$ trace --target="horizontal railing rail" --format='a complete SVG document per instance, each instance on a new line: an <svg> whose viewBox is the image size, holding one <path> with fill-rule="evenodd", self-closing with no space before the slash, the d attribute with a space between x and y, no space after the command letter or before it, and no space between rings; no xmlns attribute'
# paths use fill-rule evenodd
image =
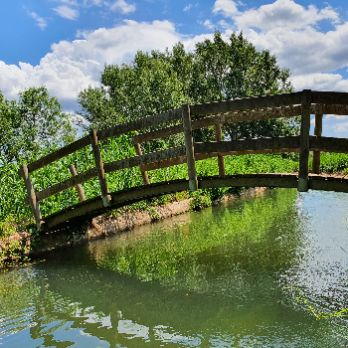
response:
<svg viewBox="0 0 348 348"><path fill-rule="evenodd" d="M26 183L27 197L39 229L46 223L50 228L59 222L81 215L117 206L122 203L122 197L108 190L106 175L116 171L130 168L139 167L143 180L144 186L134 188L134 196L128 189L124 195L138 199L153 196L159 190L166 192L185 187L191 190L224 183L228 185L239 185L243 182L253 184L257 182L261 185L270 186L297 187L299 191L306 191L310 188L315 189L326 189L331 187L346 192L344 186L347 181L332 180L309 177L308 159L310 151L313 151L313 173L318 174L320 165L320 152L348 153L348 139L328 137L322 137L322 120L324 114L348 115L348 93L338 92L321 92L307 90L300 92L268 96L254 97L195 105L188 105L155 115L146 117L98 131L92 130L90 134L21 168L21 174ZM255 173L253 177L229 176L225 174L224 156L263 153L284 153L287 152L299 153L299 174L259 176ZM291 118L298 117L301 121L300 134L296 136L230 140L224 139L222 126L235 123L260 121L277 118ZM71 177L38 191L34 187L29 173L45 167L82 149L90 145L95 164L91 168L79 173L73 164L69 168ZM54 218L42 217L39 203L48 198L70 188L76 188L80 203L69 209L53 214ZM99 142L128 134L135 148L135 156L104 162ZM148 171L164 168L187 163L188 181L182 180L178 183L169 184L167 191L156 184L150 184ZM185 144L144 154L141 144L163 138L167 138L180 133ZM195 161L207 159L211 157L218 157L219 178L197 178ZM101 195L91 200L86 198L82 184L94 178L99 180ZM215 141L203 142L194 142L193 131L213 126L215 130ZM310 135L310 114L315 114L315 126L314 135Z"/></svg>

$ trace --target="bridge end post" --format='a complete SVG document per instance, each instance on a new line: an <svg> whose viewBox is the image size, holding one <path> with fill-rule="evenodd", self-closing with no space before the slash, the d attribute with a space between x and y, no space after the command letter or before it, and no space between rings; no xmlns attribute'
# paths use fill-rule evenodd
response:
<svg viewBox="0 0 348 348"><path fill-rule="evenodd" d="M309 148L309 143L310 121L311 94L311 90L305 90L302 92L301 111L301 120L300 143L300 159L299 166L298 189L299 192L308 192L308 176L309 168L308 170Z"/></svg>
<svg viewBox="0 0 348 348"><path fill-rule="evenodd" d="M189 184L189 191L196 191L198 188L198 182L195 163L194 146L192 131L192 126L190 110L190 106L187 104L182 107L182 117L183 121L184 133L186 152L188 170Z"/></svg>
<svg viewBox="0 0 348 348"><path fill-rule="evenodd" d="M34 216L35 221L37 229L40 231L44 222L42 218L41 212L39 204L34 187L31 180L28 168L29 167L25 164L21 165L20 174L21 175L25 183L27 194L27 198Z"/></svg>

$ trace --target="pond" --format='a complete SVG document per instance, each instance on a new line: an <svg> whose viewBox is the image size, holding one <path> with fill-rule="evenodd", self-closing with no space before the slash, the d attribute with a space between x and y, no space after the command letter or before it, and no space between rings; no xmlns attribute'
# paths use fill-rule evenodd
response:
<svg viewBox="0 0 348 348"><path fill-rule="evenodd" d="M116 237L98 241L53 253L44 261L0 275L0 346L11 347L277 347L347 347L348 341L348 194L311 191L302 195L293 190L279 189L268 191L260 197L239 199L195 213L178 216Z"/></svg>

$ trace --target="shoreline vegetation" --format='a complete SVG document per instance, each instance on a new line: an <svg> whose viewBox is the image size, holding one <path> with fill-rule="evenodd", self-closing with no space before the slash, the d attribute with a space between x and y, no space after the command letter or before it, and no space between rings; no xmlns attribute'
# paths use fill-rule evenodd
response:
<svg viewBox="0 0 348 348"><path fill-rule="evenodd" d="M197 43L193 51L187 51L181 42L166 51L138 52L131 63L120 65L106 65L101 75L101 86L82 90L78 100L81 107L79 115L83 121L78 127L82 133L95 129L101 129L180 107L186 104L195 104L261 95L287 93L293 90L289 80L290 72L277 66L276 58L267 51L259 51L240 34L233 34L226 40L218 31L213 38ZM0 267L17 264L25 260L28 252L41 243L44 236L33 227L33 218L27 202L24 183L17 172L23 163L29 163L75 140L76 136L71 116L64 112L57 99L49 95L46 87L35 87L21 92L17 100L8 100L0 93ZM190 200L190 209L199 210L228 195L241 193L240 189L226 188L179 193L143 201L107 215L116 215L123 211L147 211L151 221L158 219L158 210L169 204ZM226 174L270 173L292 173L298 171L298 154L225 156ZM278 118L266 121L244 122L222 126L222 139L239 139L295 135L299 133L299 121L296 117L291 119ZM74 165L78 172L89 170L95 161L90 149L85 148L33 173L32 179L36 189L41 190L70 177L69 166ZM104 162L135 156L136 152L132 139L135 133L110 139L100 147ZM107 182L110 192L142 185L142 177L139 168L131 168L107 174ZM78 202L78 196L73 188L44 200L40 206L43 217ZM322 153L320 172L348 174L348 154ZM186 164L148 172L151 183L185 178L187 174ZM174 135L167 138L142 143L142 150L146 153L175 147L183 143L183 135ZM197 162L197 176L218 175L218 165L215 157ZM86 199L100 195L97 177L83 184ZM193 135L196 142L214 140L214 129L195 130Z"/></svg>

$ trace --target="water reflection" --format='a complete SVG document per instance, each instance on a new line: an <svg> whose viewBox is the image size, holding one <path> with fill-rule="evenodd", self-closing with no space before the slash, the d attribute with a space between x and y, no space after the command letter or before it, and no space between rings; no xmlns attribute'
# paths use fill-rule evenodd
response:
<svg viewBox="0 0 348 348"><path fill-rule="evenodd" d="M196 347L323 347L344 346L348 343L345 317L316 320L309 310L310 306L319 312L341 309L347 305L347 259L338 250L347 250L347 233L345 222L348 215L342 206L348 202L348 196L328 194L322 196L312 193L298 198L294 191L276 190L261 198L234 202L225 207L211 209L155 225L150 230L142 229L135 235L124 235L120 238L102 241L59 253L45 263L5 274L0 277L0 343L7 347L70 347L157 347L161 346ZM324 211L331 216L333 210L339 214L332 225L333 231L329 236L321 230L326 221L320 202L324 197L327 203Z"/></svg>

